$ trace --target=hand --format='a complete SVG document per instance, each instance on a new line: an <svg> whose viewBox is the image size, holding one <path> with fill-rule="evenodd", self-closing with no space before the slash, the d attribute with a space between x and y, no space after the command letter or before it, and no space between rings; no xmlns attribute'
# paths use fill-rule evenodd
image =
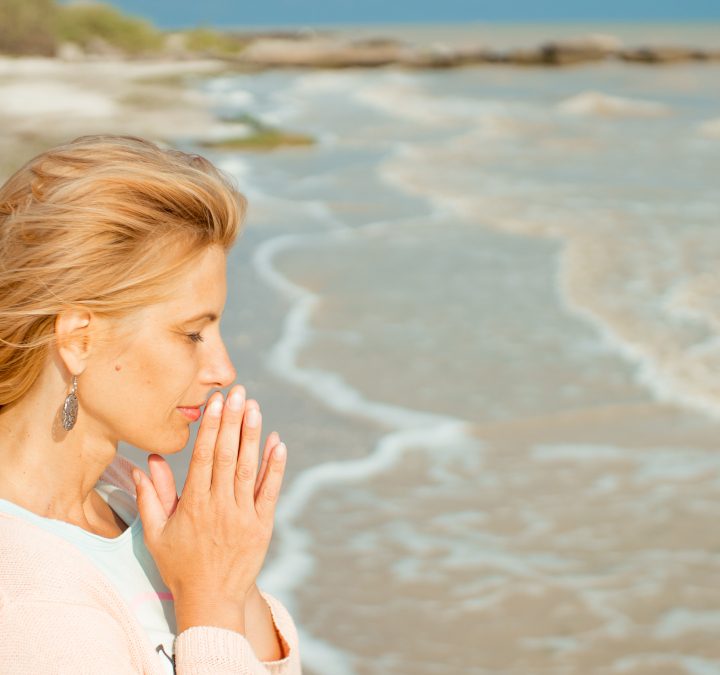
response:
<svg viewBox="0 0 720 675"><path fill-rule="evenodd" d="M178 499L176 483L170 465L162 455L152 453L148 458L151 480L165 513L169 517L174 512L179 500ZM274 431L268 435L264 448L261 467L256 480L254 494L257 499L272 450L279 444L280 438L278 432ZM246 404L245 409L252 407L259 408L257 402L251 399Z"/></svg>
<svg viewBox="0 0 720 675"><path fill-rule="evenodd" d="M138 505L144 528L146 545L153 556L163 579L177 599L182 598L184 605L205 603L209 607L229 607L231 603L239 604L252 587L261 568L271 539L275 509L285 469L285 456L278 457L278 449L284 449L284 444L276 443L278 434L271 434L266 443L261 470L257 473L262 418L256 401L244 402L244 389L238 385L231 390L228 400L239 394L239 404L235 410L226 402L223 409L221 392L214 394L206 405L182 496L178 500L171 471L164 459L154 454L149 460L152 480L142 473L138 489ZM221 412L213 413L215 402L220 404ZM253 410L257 420L252 425Z"/></svg>

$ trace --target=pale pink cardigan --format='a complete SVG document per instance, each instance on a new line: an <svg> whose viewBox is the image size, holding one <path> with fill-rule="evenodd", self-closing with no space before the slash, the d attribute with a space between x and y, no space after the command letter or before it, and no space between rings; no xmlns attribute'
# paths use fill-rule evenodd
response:
<svg viewBox="0 0 720 675"><path fill-rule="evenodd" d="M110 581L84 554L67 541L21 518L0 513L0 673L24 675L44 673L102 675L164 675L163 667L141 625ZM286 656L278 661L262 662L256 657L249 642L242 634L228 629L209 626L191 626L176 637L174 646L176 674L184 675L301 675L298 635L293 620L282 603L270 594L260 591L270 608L278 632L285 644ZM135 488L130 472L134 464L118 454L101 478L135 495Z"/></svg>

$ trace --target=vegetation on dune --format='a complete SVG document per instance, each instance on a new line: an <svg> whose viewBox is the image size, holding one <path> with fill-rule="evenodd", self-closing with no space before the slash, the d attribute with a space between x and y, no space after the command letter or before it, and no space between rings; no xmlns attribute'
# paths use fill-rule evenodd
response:
<svg viewBox="0 0 720 675"><path fill-rule="evenodd" d="M211 55L223 55L228 56L240 53L248 43L247 38L243 38L233 34L219 31L205 26L190 29L182 32L185 47L189 52Z"/></svg>
<svg viewBox="0 0 720 675"><path fill-rule="evenodd" d="M157 52L163 48L166 37L150 23L142 19L125 15L114 7L100 2L92 2L73 4L59 4L54 0L0 0L0 54L54 56L62 42L73 42L83 49L113 48L129 55Z"/></svg>
<svg viewBox="0 0 720 675"><path fill-rule="evenodd" d="M88 53L106 53L115 51L131 56L178 52L213 57L231 57L240 53L250 40L245 36L204 26L179 31L165 32L158 29L150 22L142 18L125 14L111 5L100 1L87 1L61 4L56 0L0 0L0 53L19 55L34 55L51 56L56 54L63 43L71 43Z"/></svg>
<svg viewBox="0 0 720 675"><path fill-rule="evenodd" d="M55 39L60 42L72 42L84 49L90 48L99 41L132 55L156 52L163 48L165 39L163 34L150 23L142 19L125 15L113 7L103 3L90 3L62 6L58 7L55 23Z"/></svg>
<svg viewBox="0 0 720 675"><path fill-rule="evenodd" d="M289 146L305 146L312 145L315 141L310 137L303 134L296 134L272 128L268 128L262 131L254 132L247 136L236 137L215 141L203 141L198 144L203 147L221 150L263 150Z"/></svg>
<svg viewBox="0 0 720 675"><path fill-rule="evenodd" d="M202 147L219 150L270 150L278 147L293 146L304 146L313 145L316 141L310 136L294 132L284 131L268 125L248 114L244 113L230 117L223 117L224 121L240 122L249 126L250 134L217 140L205 140L198 143Z"/></svg>
<svg viewBox="0 0 720 675"><path fill-rule="evenodd" d="M55 19L58 8L54 0L0 0L0 52L21 55L36 55L49 56L54 54L56 49L55 26Z"/></svg>

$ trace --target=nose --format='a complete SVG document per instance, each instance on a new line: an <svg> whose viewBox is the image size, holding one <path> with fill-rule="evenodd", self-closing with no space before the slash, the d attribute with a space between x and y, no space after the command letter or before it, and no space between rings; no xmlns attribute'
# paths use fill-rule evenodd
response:
<svg viewBox="0 0 720 675"><path fill-rule="evenodd" d="M220 336L211 350L208 350L209 360L203 371L203 383L209 386L221 388L229 386L236 379L237 373L231 361L224 343Z"/></svg>

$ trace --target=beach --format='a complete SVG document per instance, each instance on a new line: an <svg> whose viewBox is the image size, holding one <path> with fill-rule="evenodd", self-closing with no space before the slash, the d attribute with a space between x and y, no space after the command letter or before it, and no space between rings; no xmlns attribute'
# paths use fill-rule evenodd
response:
<svg viewBox="0 0 720 675"><path fill-rule="evenodd" d="M277 429L288 446L288 464L272 545L258 584L282 599L297 622L307 675L605 674L654 675L720 673L720 650L714 637L720 620L720 536L714 526L720 485L720 408L718 314L720 119L720 62L656 66L611 62L541 70L502 65L441 71L355 68L343 70L271 69L255 73L231 72L222 61L69 63L10 59L0 62L0 120L5 124L3 174L49 142L101 131L144 135L196 152L200 141L239 133L237 117L245 113L276 127L311 135L315 144L263 152L201 151L235 179L250 201L245 231L228 258L228 301L221 328L241 382L262 405L265 433ZM193 439L183 452L169 459L182 482ZM469 28L448 27L442 40L469 41ZM507 30L497 44L523 43L528 35ZM688 45L709 28L697 27L675 36ZM142 463L145 454L127 446L120 451Z"/></svg>
<svg viewBox="0 0 720 675"><path fill-rule="evenodd" d="M117 133L147 136L161 141L168 135L199 137L203 135L211 137L223 128L210 111L206 97L201 97L183 83L190 79L225 70L225 63L214 60L175 61L153 61L101 60L67 61L55 58L33 57L0 57L0 121L5 131L0 139L0 175L4 178L35 154L55 144L83 135L97 133Z"/></svg>

